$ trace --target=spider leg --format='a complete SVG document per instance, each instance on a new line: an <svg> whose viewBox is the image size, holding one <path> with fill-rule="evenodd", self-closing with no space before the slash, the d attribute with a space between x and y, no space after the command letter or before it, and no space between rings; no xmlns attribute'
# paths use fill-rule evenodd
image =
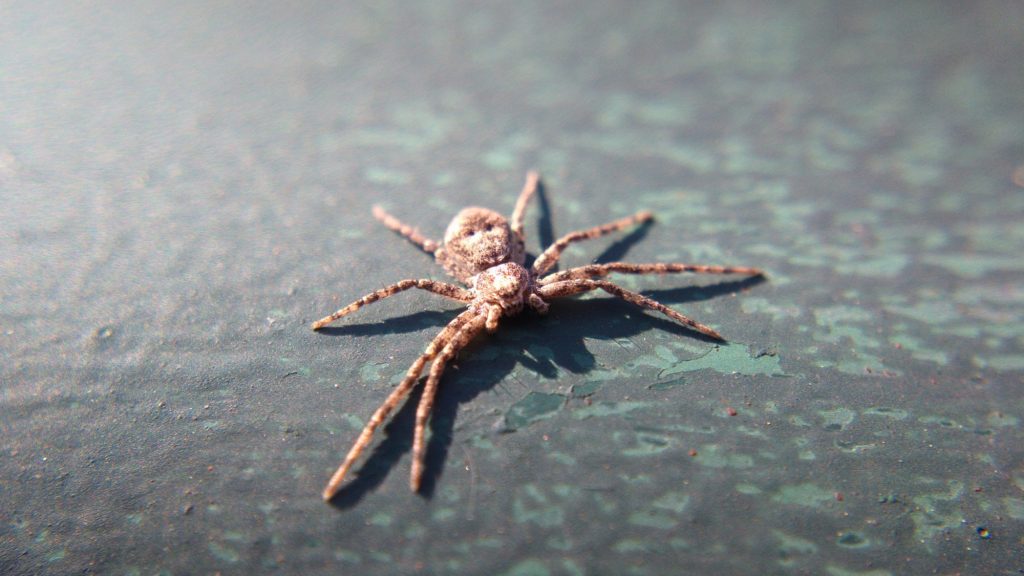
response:
<svg viewBox="0 0 1024 576"><path fill-rule="evenodd" d="M422 236L417 229L405 224L387 212L379 206L374 206L372 210L372 215L390 229L396 232L418 246L426 252L433 254L439 249L440 243Z"/></svg>
<svg viewBox="0 0 1024 576"><path fill-rule="evenodd" d="M332 322L369 304L411 288L420 288L462 302L470 302L473 297L469 290L450 284L427 279L405 279L366 295L334 313L315 322L311 326L313 330L319 330Z"/></svg>
<svg viewBox="0 0 1024 576"><path fill-rule="evenodd" d="M526 207L529 201L536 192L540 186L540 177L538 172L531 170L527 174L525 183L516 203L510 219L510 228L521 240L524 239L523 228L523 219Z"/></svg>
<svg viewBox="0 0 1024 576"><path fill-rule="evenodd" d="M599 289L639 306L658 311L690 328L715 339L725 341L719 333L707 326L697 322L654 300L637 293L625 289L611 282L601 280L579 279L571 279L563 281L544 285L537 290L539 297L547 299L574 295L593 290Z"/></svg>
<svg viewBox="0 0 1024 576"><path fill-rule="evenodd" d="M435 399L439 381L448 361L477 335L486 322L485 317L478 315L467 322L450 339L433 362L417 408L414 436L413 451L413 459L410 477L410 489L414 492L418 492L420 487L425 466L426 446L425 432Z"/></svg>
<svg viewBox="0 0 1024 576"><path fill-rule="evenodd" d="M413 389L426 363L436 355L456 335L461 331L466 322L473 318L473 311L466 311L455 318L432 340L423 353L409 368L404 379L392 392L371 417L339 467L329 481L323 492L323 500L330 501L338 491L347 473L354 463L369 444L375 431L387 418L390 414Z"/></svg>
<svg viewBox="0 0 1024 576"><path fill-rule="evenodd" d="M585 265L552 274L539 280L538 283L542 285L574 279L582 279L607 276L611 272L630 274L658 274L690 272L708 274L741 274L755 276L763 274L760 269L748 267L741 267L676 263L650 263L638 264L622 262L613 262L609 263Z"/></svg>
<svg viewBox="0 0 1024 576"><path fill-rule="evenodd" d="M572 232L560 238L543 252L535 261L531 270L538 277L548 271L558 260L564 249L571 243L587 239L597 238L625 228L634 224L646 222L652 219L653 215L647 211L642 211L628 217L619 219L609 223L591 228Z"/></svg>

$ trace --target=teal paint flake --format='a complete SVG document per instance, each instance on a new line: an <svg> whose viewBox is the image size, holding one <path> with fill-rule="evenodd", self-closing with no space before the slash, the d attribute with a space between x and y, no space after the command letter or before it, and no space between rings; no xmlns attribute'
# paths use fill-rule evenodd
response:
<svg viewBox="0 0 1024 576"><path fill-rule="evenodd" d="M776 529L771 532L779 542L778 551L779 563L785 566L791 566L795 564L798 556L805 556L817 554L818 550L818 546L811 541Z"/></svg>
<svg viewBox="0 0 1024 576"><path fill-rule="evenodd" d="M551 527L558 526L564 523L564 513L562 509L549 503L548 498L540 488L532 484L527 484L515 497L513 503L513 519L520 524L532 523L542 527Z"/></svg>
<svg viewBox="0 0 1024 576"><path fill-rule="evenodd" d="M434 521L443 522L451 519L457 516L456 510L451 508L438 508L433 512L431 516Z"/></svg>
<svg viewBox="0 0 1024 576"><path fill-rule="evenodd" d="M367 522L370 525L382 527L387 527L391 525L393 521L392 515L385 513L377 513L370 518Z"/></svg>
<svg viewBox="0 0 1024 576"><path fill-rule="evenodd" d="M1008 427L1017 428L1020 421L1018 417L1002 412L990 412L986 417L986 421L988 425L995 428L1000 427Z"/></svg>
<svg viewBox="0 0 1024 576"><path fill-rule="evenodd" d="M839 430L851 424L856 418L856 412L846 408L839 407L831 410L822 410L817 412L822 421L822 427L828 430Z"/></svg>
<svg viewBox="0 0 1024 576"><path fill-rule="evenodd" d="M728 453L716 444L705 444L700 447L697 454L693 459L697 464L712 468L725 468L744 469L754 467L754 461L751 456L744 454L740 454Z"/></svg>
<svg viewBox="0 0 1024 576"><path fill-rule="evenodd" d="M756 297L745 297L741 304L741 310L746 314L765 314L771 317L775 321L779 321L791 318L798 318L802 313L801 308L795 304L781 304L764 298Z"/></svg>
<svg viewBox="0 0 1024 576"><path fill-rule="evenodd" d="M678 520L655 513L646 511L636 511L631 514L628 519L629 523L637 526L653 528L664 530L670 530L674 528L678 525Z"/></svg>
<svg viewBox="0 0 1024 576"><path fill-rule="evenodd" d="M723 374L762 375L783 375L778 356L762 354L751 355L746 345L727 343L718 345L703 355L692 360L684 361L672 368L665 370L659 374L659 379L678 374L706 369L710 369Z"/></svg>
<svg viewBox="0 0 1024 576"><path fill-rule="evenodd" d="M374 383L382 381L384 379L383 374L384 370L389 368L390 364L385 362L368 362L361 367L359 371L361 381L369 383Z"/></svg>
<svg viewBox="0 0 1024 576"><path fill-rule="evenodd" d="M413 181L413 177L411 173L380 167L375 167L371 166L364 169L364 177L369 183L384 186L407 186Z"/></svg>
<svg viewBox="0 0 1024 576"><path fill-rule="evenodd" d="M1024 499L1009 497L1004 497L1002 500L1007 515L1012 518L1018 520L1024 520Z"/></svg>
<svg viewBox="0 0 1024 576"><path fill-rule="evenodd" d="M736 484L735 489L739 494L749 495L753 496L762 494L763 490L759 487L753 484L745 483Z"/></svg>
<svg viewBox="0 0 1024 576"><path fill-rule="evenodd" d="M534 392L530 392L521 400L511 406L505 416L505 424L512 429L517 429L537 421L551 417L564 406L566 399L563 395Z"/></svg>
<svg viewBox="0 0 1024 576"><path fill-rule="evenodd" d="M620 541L613 545L612 549L616 552L622 554L643 553L650 552L648 541L631 538L620 540Z"/></svg>
<svg viewBox="0 0 1024 576"><path fill-rule="evenodd" d="M797 485L785 485L773 496L772 500L779 503L818 508L835 500L835 492L821 487L812 483L805 483Z"/></svg>
<svg viewBox="0 0 1024 576"><path fill-rule="evenodd" d="M863 410L861 415L870 416L877 416L889 418L896 420L902 420L907 418L909 414L906 410L888 407L873 407Z"/></svg>
<svg viewBox="0 0 1024 576"><path fill-rule="evenodd" d="M853 570L832 564L828 564L825 569L828 575L831 576L893 576L890 571L882 569L874 569L862 571Z"/></svg>
<svg viewBox="0 0 1024 576"><path fill-rule="evenodd" d="M1017 253L1005 256L978 254L959 254L945 253L940 255L925 256L924 261L930 264L941 267L958 276L968 279L979 279L994 272L1024 272L1024 266Z"/></svg>
<svg viewBox="0 0 1024 576"><path fill-rule="evenodd" d="M844 274L880 278L893 278L902 275L909 261L909 257L903 254L892 253L865 259L860 259L855 261L836 264L834 268L837 272Z"/></svg>
<svg viewBox="0 0 1024 576"><path fill-rule="evenodd" d="M887 311L928 324L942 324L958 320L962 317L957 310L955 304L949 301L925 297L912 305L904 302L885 306Z"/></svg>
<svg viewBox="0 0 1024 576"><path fill-rule="evenodd" d="M341 562L352 564L360 564L362 561L361 555L355 552L345 549L340 549L335 551L333 555L335 559Z"/></svg>
<svg viewBox="0 0 1024 576"><path fill-rule="evenodd" d="M49 553L46 557L46 561L49 563L53 563L58 562L64 559L68 551L64 548L62 548Z"/></svg>
<svg viewBox="0 0 1024 576"><path fill-rule="evenodd" d="M910 514L911 519L915 527L915 539L925 544L930 550L932 540L949 531L956 529L966 520L960 512L960 508L963 492L963 483L957 480L951 480L946 482L947 491L918 495L911 500L917 505Z"/></svg>
<svg viewBox="0 0 1024 576"><path fill-rule="evenodd" d="M632 448L625 449L620 452L623 456L632 457L643 457L655 455L663 452L669 449L672 445L671 441L668 437L646 433L641 433L636 435L637 446Z"/></svg>
<svg viewBox="0 0 1024 576"><path fill-rule="evenodd" d="M502 576L550 576L551 572L540 559L524 559L502 574Z"/></svg>
<svg viewBox="0 0 1024 576"><path fill-rule="evenodd" d="M580 408L573 410L572 415L576 420L584 420L593 417L601 417L626 414L633 411L653 405L654 404L649 402L625 401L621 402L608 402L596 403Z"/></svg>
<svg viewBox="0 0 1024 576"><path fill-rule="evenodd" d="M233 549L211 540L208 544L208 549L213 556L222 561L233 564L238 562L241 559L239 553Z"/></svg>
<svg viewBox="0 0 1024 576"><path fill-rule="evenodd" d="M986 357L975 355L972 358L972 363L981 368L986 368L1001 372L1020 371L1024 370L1024 355L1016 354L1007 354L1005 355L997 355Z"/></svg>
<svg viewBox="0 0 1024 576"><path fill-rule="evenodd" d="M688 506L691 498L689 494L678 492L669 492L656 499L653 503L653 507L669 511L680 515Z"/></svg>
<svg viewBox="0 0 1024 576"><path fill-rule="evenodd" d="M890 342L910 351L913 358L920 360L932 362L941 365L948 365L948 355L943 351L926 347L921 340L912 336L905 334L901 334L889 338Z"/></svg>

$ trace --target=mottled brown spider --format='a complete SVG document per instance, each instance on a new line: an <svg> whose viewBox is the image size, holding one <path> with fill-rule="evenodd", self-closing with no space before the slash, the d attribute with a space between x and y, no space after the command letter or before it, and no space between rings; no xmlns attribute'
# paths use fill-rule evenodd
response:
<svg viewBox="0 0 1024 576"><path fill-rule="evenodd" d="M761 275L757 268L670 263L637 264L620 262L587 265L545 275L557 262L564 249L573 242L599 237L652 219L652 214L646 211L599 226L570 233L560 238L537 257L530 268L525 267L523 215L529 201L540 185L539 175L531 170L515 205L510 221L492 210L478 207L465 208L449 223L442 245L424 237L415 229L404 224L377 206L372 214L385 225L435 257L445 270L469 288L427 279L406 279L366 295L336 312L313 323L311 328L318 330L368 304L411 288L423 289L467 304L468 309L456 316L430 343L408 370L404 379L376 411L325 488L322 496L328 501L337 493L348 471L370 442L375 431L413 389L427 363L433 360L416 413L410 486L414 493L419 490L424 469L426 428L441 376L447 363L482 330L496 331L500 317L517 315L526 305L542 314L547 312L549 300L599 289L639 306L657 311L698 332L718 340L724 340L717 332L656 301L602 279L610 273L640 274L693 272L698 273Z"/></svg>

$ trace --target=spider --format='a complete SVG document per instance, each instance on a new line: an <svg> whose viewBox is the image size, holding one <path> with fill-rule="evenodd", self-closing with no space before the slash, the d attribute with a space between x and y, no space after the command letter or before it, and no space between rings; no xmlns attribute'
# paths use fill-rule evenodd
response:
<svg viewBox="0 0 1024 576"><path fill-rule="evenodd" d="M428 362L432 361L416 414L410 484L412 492L419 492L425 462L425 431L443 371L457 353L482 331L495 332L502 317L517 315L527 306L541 314L547 313L550 299L576 295L598 289L644 308L658 311L689 328L714 339L724 341L719 333L654 300L603 279L610 273L638 274L693 273L761 275L762 271L756 268L674 263L634 263L616 262L586 265L548 274L566 247L575 242L595 238L652 220L653 215L645 210L600 226L573 232L561 237L538 256L530 267L525 266L523 216L529 201L541 185L539 173L530 170L509 220L487 208L469 207L459 212L448 226L442 244L424 237L416 229L401 222L378 206L373 208L374 217L436 259L447 272L467 287L426 279L405 279L369 294L312 324L312 330L318 330L366 305L412 288L419 288L466 304L468 308L447 324L408 369L404 378L372 416L323 491L323 498L328 502L338 492L347 473L369 444L376 430L411 392Z"/></svg>

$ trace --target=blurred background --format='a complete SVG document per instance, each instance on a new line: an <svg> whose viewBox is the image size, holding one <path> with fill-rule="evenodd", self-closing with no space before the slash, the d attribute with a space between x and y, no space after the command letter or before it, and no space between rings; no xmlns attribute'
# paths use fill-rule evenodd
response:
<svg viewBox="0 0 1024 576"><path fill-rule="evenodd" d="M397 573L558 574L1015 574L1024 568L1024 398L1024 226L1024 5L1019 2L484 2L14 2L0 3L0 572L7 574ZM438 240L452 215L469 204L510 212L528 168L545 175L546 191L527 214L531 252L559 235L646 209L656 213L655 224L568 249L562 268L594 261L674 261L763 267L764 283L729 277L642 277L619 281L718 329L730 342L712 343L662 318L601 295L555 302L546 318L524 313L467 349L446 373L433 417L425 494L407 490L413 409L397 413L331 506L320 501L320 490L370 415L458 306L426 293L406 293L364 309L321 334L308 323L379 287L404 278L446 278L438 265L369 216L376 203Z"/></svg>

